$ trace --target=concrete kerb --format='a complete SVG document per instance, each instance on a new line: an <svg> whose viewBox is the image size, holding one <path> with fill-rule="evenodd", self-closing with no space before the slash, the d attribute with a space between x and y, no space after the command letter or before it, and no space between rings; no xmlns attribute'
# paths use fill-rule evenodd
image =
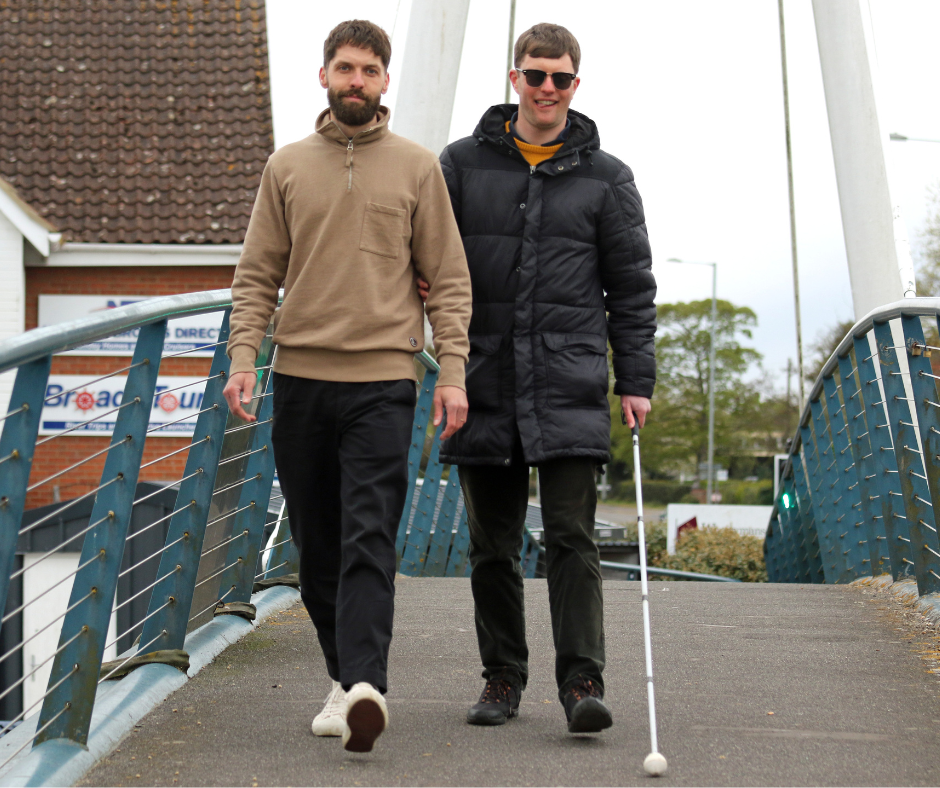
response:
<svg viewBox="0 0 940 788"><path fill-rule="evenodd" d="M102 758L109 754L133 729L137 723L174 691L178 689L229 646L251 632L256 625L271 615L291 607L301 598L299 592L292 588L281 586L258 591L251 600L258 610L255 624L235 615L220 616L191 633L186 640L185 647L190 656L190 669L186 676L174 667L158 664L144 665L117 682L107 682L100 687L92 717L87 748L63 739L48 741L32 749L27 748L37 728L38 711L0 740L0 761L22 747L23 751L0 771L0 786L67 786L75 783Z"/></svg>
<svg viewBox="0 0 940 788"><path fill-rule="evenodd" d="M914 608L924 615L932 624L940 623L940 593L936 593L919 596L916 582L913 578L903 579L896 582L888 574L875 577L867 577L856 580L851 584L876 588L892 594L901 602L906 605Z"/></svg>

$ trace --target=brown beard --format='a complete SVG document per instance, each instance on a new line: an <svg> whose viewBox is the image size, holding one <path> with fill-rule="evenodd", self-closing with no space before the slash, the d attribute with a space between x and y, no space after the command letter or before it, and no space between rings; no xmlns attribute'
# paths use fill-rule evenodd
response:
<svg viewBox="0 0 940 788"><path fill-rule="evenodd" d="M380 105L381 94L371 98L361 90L355 89L339 91L329 87L327 94L330 109L334 119L347 126L355 127L365 125L375 118ZM352 105L346 104L341 100L347 96L355 96L364 100L362 105Z"/></svg>

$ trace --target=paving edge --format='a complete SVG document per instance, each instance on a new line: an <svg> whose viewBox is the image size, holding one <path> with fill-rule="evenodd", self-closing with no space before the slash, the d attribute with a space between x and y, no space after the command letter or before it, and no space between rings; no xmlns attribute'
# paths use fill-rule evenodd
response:
<svg viewBox="0 0 940 788"><path fill-rule="evenodd" d="M285 585L259 591L250 598L258 611L255 624L235 615L220 616L189 634L184 645L190 656L190 670L185 675L175 668L159 664L144 665L120 681L107 683L99 690L91 722L87 748L67 739L49 740L15 757L0 773L0 786L70 786L79 780L100 760L111 752L147 714L227 648L248 634L265 618L290 607L300 600L300 592ZM32 740L37 723L38 712L0 740L7 751L16 749Z"/></svg>
<svg viewBox="0 0 940 788"><path fill-rule="evenodd" d="M912 578L899 580L895 582L890 575L882 575L877 577L868 577L853 581L852 585L870 587L885 591L893 595L904 605L915 608L933 624L940 623L940 593L935 593L919 596L916 581Z"/></svg>

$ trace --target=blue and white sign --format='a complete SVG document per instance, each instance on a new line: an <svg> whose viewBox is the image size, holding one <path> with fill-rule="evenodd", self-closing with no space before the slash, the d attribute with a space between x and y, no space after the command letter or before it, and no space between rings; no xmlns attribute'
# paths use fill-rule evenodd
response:
<svg viewBox="0 0 940 788"><path fill-rule="evenodd" d="M169 320L163 353L181 353L192 350L188 355L195 357L212 356L218 339L222 316L219 312ZM39 308L38 321L40 327L66 322L147 299L149 296L105 296L39 295ZM132 356L140 329L136 329L65 352L64 355L103 356Z"/></svg>
<svg viewBox="0 0 940 788"><path fill-rule="evenodd" d="M50 375L46 390L46 399L41 416L39 434L50 435L70 429L69 436L108 435L113 432L120 409L127 376L115 376L86 385L88 375ZM193 435L197 417L202 405L206 382L205 378L159 376L152 405L148 429L168 425L151 433L148 437L185 437Z"/></svg>

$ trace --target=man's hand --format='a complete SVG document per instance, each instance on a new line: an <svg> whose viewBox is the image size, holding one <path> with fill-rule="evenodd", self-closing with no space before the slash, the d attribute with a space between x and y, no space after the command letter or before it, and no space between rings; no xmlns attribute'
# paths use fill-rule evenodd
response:
<svg viewBox="0 0 940 788"><path fill-rule="evenodd" d="M621 402L622 411L625 416L627 425L632 429L635 423L634 413L641 429L645 424L646 417L651 409L651 404L649 398L631 395L621 395Z"/></svg>
<svg viewBox="0 0 940 788"><path fill-rule="evenodd" d="M430 286L428 282L419 276L417 279L417 285L418 293L422 301L426 303L429 293Z"/></svg>
<svg viewBox="0 0 940 788"><path fill-rule="evenodd" d="M447 424L441 436L441 440L447 439L463 426L466 422L468 410L468 403L465 391L457 386L436 386L433 401L433 423L436 428L442 421L445 408L447 413Z"/></svg>
<svg viewBox="0 0 940 788"><path fill-rule="evenodd" d="M223 395L234 415L248 422L256 422L256 417L247 413L242 407L242 403L248 404L251 400L256 381L256 372L240 372L232 375L223 391Z"/></svg>

